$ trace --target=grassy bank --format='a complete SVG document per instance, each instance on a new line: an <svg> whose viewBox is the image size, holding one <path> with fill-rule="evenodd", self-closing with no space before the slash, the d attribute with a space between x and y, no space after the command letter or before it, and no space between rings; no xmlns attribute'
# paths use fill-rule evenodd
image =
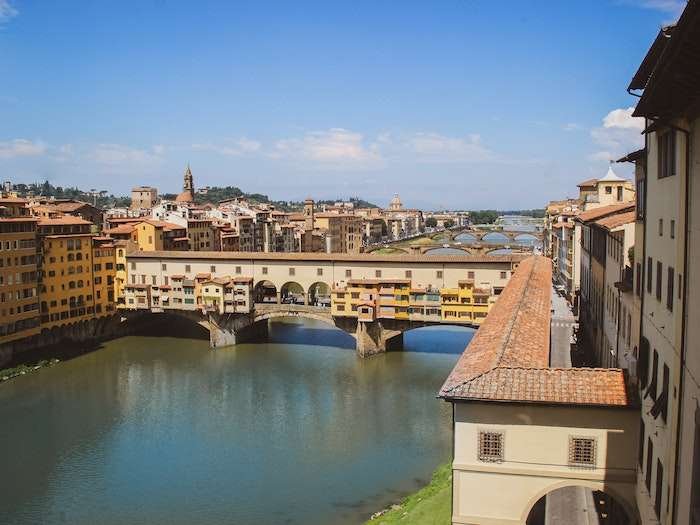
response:
<svg viewBox="0 0 700 525"><path fill-rule="evenodd" d="M448 525L451 521L451 469L449 463L439 467L435 472L430 483L415 493L404 499L400 504L394 505L373 519L367 521L364 525L388 525L392 524L413 525Z"/></svg>

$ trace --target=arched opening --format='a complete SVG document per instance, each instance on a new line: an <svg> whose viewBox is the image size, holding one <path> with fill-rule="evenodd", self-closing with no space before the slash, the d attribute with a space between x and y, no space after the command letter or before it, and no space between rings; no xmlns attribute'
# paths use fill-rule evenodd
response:
<svg viewBox="0 0 700 525"><path fill-rule="evenodd" d="M282 304L292 304L301 305L305 304L305 295L304 288L297 282L290 281L286 283L281 287L280 294L280 299Z"/></svg>
<svg viewBox="0 0 700 525"><path fill-rule="evenodd" d="M509 237L503 233L497 232L491 232L486 234L482 238L482 242L489 244L507 244L509 241Z"/></svg>
<svg viewBox="0 0 700 525"><path fill-rule="evenodd" d="M330 298L330 286L324 282L316 282L309 287L308 296L308 304L312 306L323 307L330 308L331 303Z"/></svg>
<svg viewBox="0 0 700 525"><path fill-rule="evenodd" d="M509 255L513 253L513 250L510 248L502 248L494 250L488 252L487 255Z"/></svg>
<svg viewBox="0 0 700 525"><path fill-rule="evenodd" d="M529 512L525 524L530 525L543 525L552 521L576 524L598 523L602 525L633 525L637 522L630 517L623 502L608 493L583 486L573 485L558 488L547 493L536 501Z"/></svg>
<svg viewBox="0 0 700 525"><path fill-rule="evenodd" d="M370 253L381 255L387 255L404 254L408 253L406 251L401 249L390 247L380 247L370 251Z"/></svg>
<svg viewBox="0 0 700 525"><path fill-rule="evenodd" d="M467 255L471 253L464 249L451 247L439 247L441 248L436 248L425 251L425 255Z"/></svg>
<svg viewBox="0 0 700 525"><path fill-rule="evenodd" d="M261 281L256 284L253 293L254 303L278 303L277 292L277 288L272 282L265 280L266 281Z"/></svg>
<svg viewBox="0 0 700 525"><path fill-rule="evenodd" d="M403 331L403 351L410 352L438 354L451 354L458 355L462 354L476 332L476 328L460 325L441 325L421 327Z"/></svg>
<svg viewBox="0 0 700 525"><path fill-rule="evenodd" d="M455 241L464 243L468 244L472 244L477 242L477 240L476 236L470 233L465 232L460 234L455 237Z"/></svg>
<svg viewBox="0 0 700 525"><path fill-rule="evenodd" d="M538 238L531 234L527 233L523 233L518 235L514 237L514 242L518 244L523 245L532 246L538 244Z"/></svg>

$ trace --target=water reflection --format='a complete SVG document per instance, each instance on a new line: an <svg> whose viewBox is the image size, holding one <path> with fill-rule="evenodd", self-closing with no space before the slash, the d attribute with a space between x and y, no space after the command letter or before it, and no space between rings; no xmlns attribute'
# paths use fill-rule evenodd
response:
<svg viewBox="0 0 700 525"><path fill-rule="evenodd" d="M297 524L360 524L370 513L416 488L416 480L426 480L435 466L450 457L450 409L434 395L473 333L459 328L422 329L405 334L406 352L395 352L365 360L358 359L346 334L320 323L272 323L268 340L210 352L206 341L160 337L130 337L107 343L102 350L0 385L0 450L6 451L0 491L1 521L20 525L38 523L105 524L142 523L156 524L283 523Z"/></svg>

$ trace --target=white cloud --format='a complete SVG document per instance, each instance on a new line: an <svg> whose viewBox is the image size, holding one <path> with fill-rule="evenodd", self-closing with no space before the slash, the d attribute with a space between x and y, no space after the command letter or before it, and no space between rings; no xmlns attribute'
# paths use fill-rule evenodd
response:
<svg viewBox="0 0 700 525"><path fill-rule="evenodd" d="M568 123L564 125L562 129L565 131L577 131L581 129L582 128L579 124L575 123Z"/></svg>
<svg viewBox="0 0 700 525"><path fill-rule="evenodd" d="M213 152L227 156L239 156L258 152L263 147L260 142L243 137L239 139L226 141L222 144L206 143L200 143L192 144L192 150L199 151Z"/></svg>
<svg viewBox="0 0 700 525"><path fill-rule="evenodd" d="M141 149L113 143L107 143L105 144L99 144L88 153L88 157L95 162L99 164L111 166L117 166L125 164L153 164L161 161L164 148L159 145L155 146L150 149Z"/></svg>
<svg viewBox="0 0 700 525"><path fill-rule="evenodd" d="M9 0L0 0L0 25L8 21L12 18L18 15L18 10L12 6Z"/></svg>
<svg viewBox="0 0 700 525"><path fill-rule="evenodd" d="M46 146L43 142L39 141L36 142L24 139L16 139L6 142L0 142L0 158L4 159L18 157L43 155L46 150Z"/></svg>
<svg viewBox="0 0 700 525"><path fill-rule="evenodd" d="M418 133L408 138L406 143L413 152L421 159L442 162L481 162L495 160L494 154L483 145L479 134L471 134L464 137L451 137L431 132L429 133Z"/></svg>
<svg viewBox="0 0 700 525"><path fill-rule="evenodd" d="M592 140L600 149L589 156L589 159L595 161L616 159L631 151L641 148L644 142L641 132L644 128L644 118L632 117L634 107L611 110L602 120L602 126L594 128L590 132Z"/></svg>
<svg viewBox="0 0 700 525"><path fill-rule="evenodd" d="M378 150L367 144L362 134L341 128L333 128L325 131L308 132L302 138L292 138L280 140L275 143L274 151L269 155L274 158L293 158L310 161L327 165L345 165L349 164L354 166L377 162L381 160Z"/></svg>

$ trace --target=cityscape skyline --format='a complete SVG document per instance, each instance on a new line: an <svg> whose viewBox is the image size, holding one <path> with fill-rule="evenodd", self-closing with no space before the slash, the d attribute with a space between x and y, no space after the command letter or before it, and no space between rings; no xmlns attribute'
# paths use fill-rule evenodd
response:
<svg viewBox="0 0 700 525"><path fill-rule="evenodd" d="M177 192L184 167L189 161L200 185L232 185L276 199L331 198L356 195L381 205L398 191L408 206L424 208L527 208L541 205L541 192L548 198L561 194L583 179L603 176L606 162L640 146L642 123L629 118L635 99L619 90L645 52L644 45L660 26L678 17L683 1L603 2L582 6L562 6L552 3L516 8L475 3L445 3L437 9L404 3L401 10L360 4L351 8L309 3L302 11L280 4L242 8L205 5L196 11L178 4L125 4L118 8L83 6L74 9L4 0L0 4L0 68L7 80L0 89L0 167L13 182L40 182L102 189L125 195L134 185L149 184L164 192ZM615 170L629 179L630 168L621 166ZM441 194L434 189L443 186L456 190ZM526 42L520 50L509 42Z"/></svg>

